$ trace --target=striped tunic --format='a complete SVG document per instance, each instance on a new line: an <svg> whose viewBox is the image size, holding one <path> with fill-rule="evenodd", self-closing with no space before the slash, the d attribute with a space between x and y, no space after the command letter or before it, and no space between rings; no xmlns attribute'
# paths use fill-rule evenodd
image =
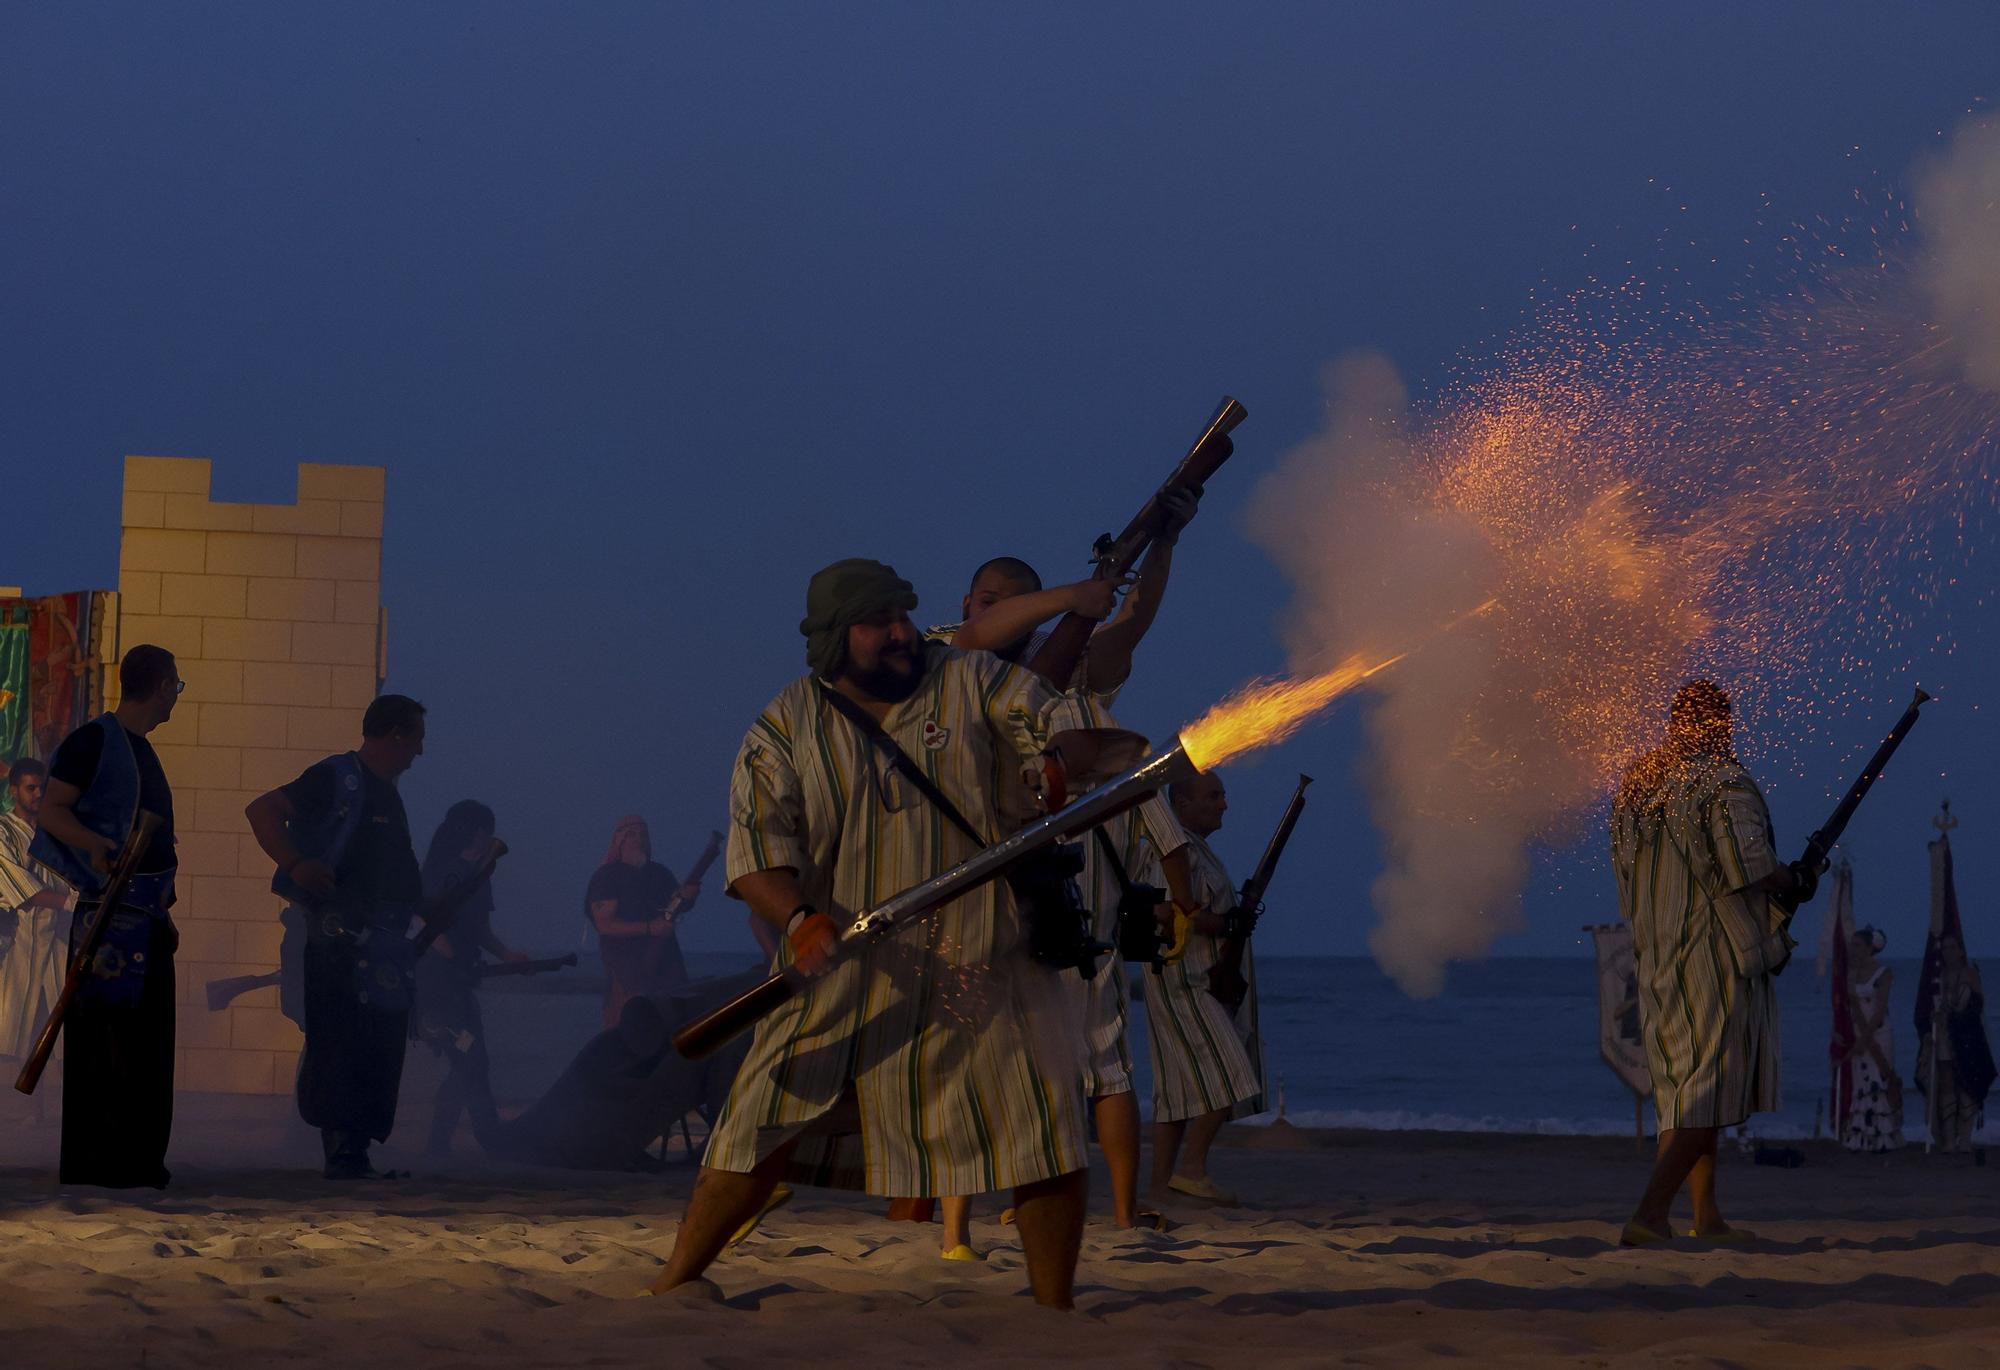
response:
<svg viewBox="0 0 2000 1370"><path fill-rule="evenodd" d="M1770 973L1773 930L1782 926L1782 912L1765 894L1744 891L1779 867L1768 809L1756 784L1738 762L1711 759L1622 790L1612 814L1611 847L1622 915L1632 927L1642 1024L1659 1128L1728 1127L1779 1106L1778 1043L1775 993Z"/></svg>
<svg viewBox="0 0 2000 1370"><path fill-rule="evenodd" d="M1082 992L1086 1040L1084 1083L1086 1096L1093 1100L1133 1091L1133 1060L1129 1045L1130 993L1126 964L1115 950L1102 959L1095 977L1085 982L1076 971L1063 972ZM1173 846L1184 839L1167 802L1156 793L1134 810L1111 819L1102 826L1130 880L1144 883L1147 854L1141 835L1147 831L1171 833ZM1093 916L1093 934L1099 942L1118 946L1118 905L1124 891L1094 832L1085 838L1085 867L1080 884ZM1101 726L1111 726L1101 711L1094 714Z"/></svg>
<svg viewBox="0 0 2000 1370"><path fill-rule="evenodd" d="M1071 1173L1085 1166L1078 1003L1056 973L1029 960L1024 929L1005 881L992 881L839 964L761 1024L718 1121L704 1164L725 1171L745 1172L783 1143L800 1137L791 1172L798 1180L906 1197L981 1193ZM747 873L794 868L810 900L840 923L973 855L975 845L878 755L856 727L829 707L809 677L795 682L764 710L744 742L733 773L727 871L732 886ZM1084 723L1039 677L987 654L930 645L920 689L890 712L882 726L974 824L996 837L1004 828L993 802L1001 780L1042 749L1052 732Z"/></svg>
<svg viewBox="0 0 2000 1370"><path fill-rule="evenodd" d="M1147 1010L1154 1079L1153 1116L1155 1122L1183 1121L1219 1110L1231 1110L1240 1116L1261 1109L1261 1050L1252 1053L1257 1010L1253 961L1246 947L1243 970L1252 990L1234 1016L1208 990L1208 971L1217 963L1220 938L1193 932L1182 957L1161 969L1147 968ZM1222 915L1237 907L1237 892L1223 866L1205 840L1174 825L1171 835L1156 833L1149 821L1143 823L1148 850L1146 878L1150 883L1165 884L1159 860L1184 841L1189 859L1192 893L1206 911Z"/></svg>
<svg viewBox="0 0 2000 1370"><path fill-rule="evenodd" d="M10 942L0 942L0 1056L24 1057L32 1048L40 1013L59 997L64 973L70 915L57 909L25 907L29 899L47 890L68 891L59 877L28 854L34 831L18 810L0 816L0 909L9 912L15 928Z"/></svg>

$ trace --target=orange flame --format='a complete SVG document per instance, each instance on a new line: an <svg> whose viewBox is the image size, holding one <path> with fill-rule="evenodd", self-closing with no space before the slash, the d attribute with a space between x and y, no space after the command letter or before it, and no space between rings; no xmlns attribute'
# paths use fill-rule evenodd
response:
<svg viewBox="0 0 2000 1370"><path fill-rule="evenodd" d="M1200 720L1182 730L1179 741L1195 768L1206 771L1246 751L1283 742L1339 697L1409 656L1416 646L1383 658L1358 654L1325 672L1305 678L1278 678L1251 682L1211 708ZM1500 601L1495 597L1439 627L1430 637L1436 637L1493 609Z"/></svg>
<svg viewBox="0 0 2000 1370"><path fill-rule="evenodd" d="M1329 704L1370 677L1407 657L1406 651L1378 661L1358 656L1318 675L1300 679L1280 679L1252 682L1216 705L1179 735L1183 750L1197 769L1206 771L1246 751L1284 741Z"/></svg>

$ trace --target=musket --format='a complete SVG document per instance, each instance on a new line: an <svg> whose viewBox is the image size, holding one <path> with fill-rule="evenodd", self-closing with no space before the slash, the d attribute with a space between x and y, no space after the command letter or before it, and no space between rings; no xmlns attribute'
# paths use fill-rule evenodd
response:
<svg viewBox="0 0 2000 1370"><path fill-rule="evenodd" d="M1243 956L1263 908L1265 893L1305 805L1305 791L1313 778L1302 773L1293 795L1250 878L1242 885L1236 909L1226 916L1216 962L1209 972L1209 992L1233 1014L1242 1005L1249 988L1242 971Z"/></svg>
<svg viewBox="0 0 2000 1370"><path fill-rule="evenodd" d="M1151 497L1115 540L1108 533L1099 537L1093 547L1094 579L1120 579L1130 571L1163 528L1167 513L1161 497L1173 490L1189 490L1197 492L1235 450L1228 434L1248 416L1245 407L1232 397L1225 396L1198 438L1163 485ZM1098 621L1074 612L1064 615L1026 666L1061 688L1068 688Z"/></svg>
<svg viewBox="0 0 2000 1370"><path fill-rule="evenodd" d="M579 960L575 953L568 953L557 957L533 960L490 962L479 964L473 971L475 978L483 979L518 976L528 976L551 972L575 966Z"/></svg>
<svg viewBox="0 0 2000 1370"><path fill-rule="evenodd" d="M1087 793L1064 808L1037 820L948 870L899 893L862 914L841 933L833 957L837 961L930 916L963 894L1000 876L1025 857L1084 832L1133 807L1151 793L1175 781L1193 778L1195 769L1177 738L1174 745ZM682 1027L673 1036L674 1047L685 1059L701 1060L797 995L809 980L789 968Z"/></svg>
<svg viewBox="0 0 2000 1370"><path fill-rule="evenodd" d="M437 939L447 934L464 902L479 885L491 876L501 858L508 854L509 849L506 843L496 837L492 839L487 855L468 877L440 893L435 899L428 901L419 912L424 924L422 929L411 941L412 961L421 957Z"/></svg>
<svg viewBox="0 0 2000 1370"><path fill-rule="evenodd" d="M1832 851L1858 807L1917 720L1920 708L1933 697L1921 688L1916 688L1911 702L1879 746L1859 776L1849 788L1825 824L1812 834L1798 863L1811 869L1816 875L1827 869Z"/></svg>
<svg viewBox="0 0 2000 1370"><path fill-rule="evenodd" d="M711 831L707 844L697 859L683 885L698 884L710 869L721 852L723 836L720 832ZM647 950L644 971L648 978L656 974L669 942L662 936ZM690 901L681 900L678 888L660 915L669 918L676 917L687 908Z"/></svg>
<svg viewBox="0 0 2000 1370"><path fill-rule="evenodd" d="M141 810L114 862L108 878L99 895L97 906L84 929L69 962L63 987L14 1085L23 1094L33 1094L51 1058L59 1034L76 997L86 978L90 975L112 917L136 872L136 866L163 820L159 815Z"/></svg>
<svg viewBox="0 0 2000 1370"><path fill-rule="evenodd" d="M255 975L228 977L209 981L205 989L209 1011L220 1011L242 995L261 989L281 986L284 973L282 969ZM579 960L575 953L569 953L558 957L520 962L489 962L478 965L472 973L478 979L541 974L575 966Z"/></svg>

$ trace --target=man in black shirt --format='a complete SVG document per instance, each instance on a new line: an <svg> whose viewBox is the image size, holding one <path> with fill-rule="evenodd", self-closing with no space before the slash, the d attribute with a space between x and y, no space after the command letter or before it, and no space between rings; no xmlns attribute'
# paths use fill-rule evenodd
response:
<svg viewBox="0 0 2000 1370"><path fill-rule="evenodd" d="M318 762L290 783L257 797L245 810L253 832L278 869L272 887L294 901L307 932L304 949L304 1048L296 1088L301 1117L322 1132L327 1179L377 1177L367 1154L371 1141L386 1141L393 1127L410 1014L409 967L399 958L423 896L420 873L397 780L424 750L424 706L402 695L384 695L373 701L364 714L360 749Z"/></svg>
<svg viewBox="0 0 2000 1370"><path fill-rule="evenodd" d="M71 934L72 948L92 919L92 891L100 890L140 811L161 819L122 902L113 910L91 968L64 1021L65 1071L60 1177L63 1184L164 1188L170 1176L163 1162L171 1133L175 1028L174 953L179 939L170 917L176 864L172 791L147 734L170 719L183 686L172 654L157 646L137 645L120 663L121 701L116 708L69 734L53 756L32 853L80 891Z"/></svg>

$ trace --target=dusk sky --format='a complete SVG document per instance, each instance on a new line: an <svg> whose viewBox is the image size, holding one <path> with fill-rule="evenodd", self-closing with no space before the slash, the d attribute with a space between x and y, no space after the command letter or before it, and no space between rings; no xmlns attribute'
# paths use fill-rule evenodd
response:
<svg viewBox="0 0 2000 1370"><path fill-rule="evenodd" d="M431 707L429 752L403 784L421 842L453 799L487 799L514 851L497 885L503 931L536 950L576 945L583 885L624 811L649 817L659 858L680 869L724 818L728 767L749 720L805 663L797 626L809 573L840 556L883 558L917 584L923 622L952 621L973 565L1000 552L1027 557L1052 581L1080 576L1091 538L1125 523L1227 392L1251 411L1178 556L1172 590L1120 714L1160 738L1245 679L1284 668L1276 629L1291 591L1242 526L1254 480L1324 423L1321 369L1355 348L1384 351L1420 393L1514 328L1533 299L1579 288L1610 258L1645 258L1663 234L1713 247L1716 309L1775 256L1771 225L1846 212L1856 190L1890 187L2000 85L2000 8L1990 4L1358 5L6 4L0 17L0 440L8 534L0 581L42 592L115 585L123 455L213 457L217 499L289 501L298 461L386 465L390 685ZM1976 953L2000 876L2000 644L1992 630L1992 525L1976 526L1936 655L1883 665L1877 714L1816 729L1768 779L1782 846L1799 845L1918 679L1943 695L1850 832L1860 918L1888 928L1892 956L1921 950L1930 818L1946 793L1959 816L1959 884ZM1364 699L1276 750L1234 766L1222 853L1245 875L1301 769L1319 778L1259 939L1267 952L1362 954L1380 855L1357 777ZM1595 822L1540 863L1506 954L1579 952L1579 926L1616 917ZM750 946L715 877L683 937L696 950Z"/></svg>

